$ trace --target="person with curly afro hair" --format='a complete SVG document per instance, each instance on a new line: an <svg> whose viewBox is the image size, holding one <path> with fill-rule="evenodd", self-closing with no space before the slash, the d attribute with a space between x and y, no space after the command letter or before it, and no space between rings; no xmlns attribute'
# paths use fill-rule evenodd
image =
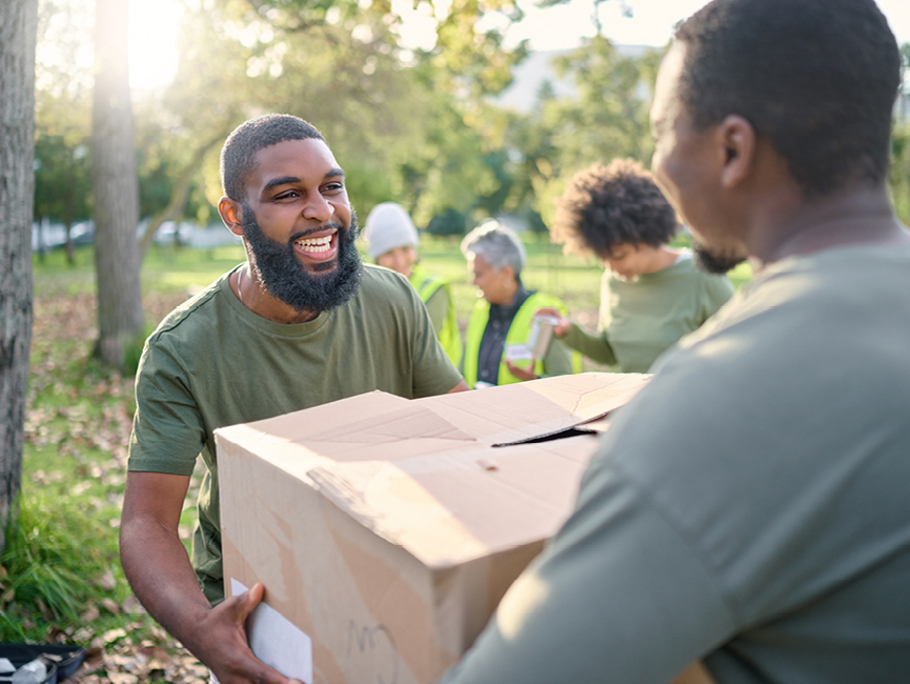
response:
<svg viewBox="0 0 910 684"><path fill-rule="evenodd" d="M596 256L604 266L598 332L591 335L555 310L541 309L538 313L560 319L553 331L567 346L580 352L594 361L624 372L648 372L658 357L685 335L697 329L733 295L733 287L725 276L709 275L697 269L691 251L668 246L679 227L676 214L652 179L651 174L631 159L618 159L605 166L598 163L576 174L558 202L556 221L551 232L554 241L563 245L565 253Z"/></svg>

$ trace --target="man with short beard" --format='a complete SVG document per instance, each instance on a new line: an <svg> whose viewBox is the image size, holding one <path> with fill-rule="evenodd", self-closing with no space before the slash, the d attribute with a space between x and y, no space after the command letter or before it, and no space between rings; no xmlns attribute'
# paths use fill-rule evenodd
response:
<svg viewBox="0 0 910 684"><path fill-rule="evenodd" d="M424 306L405 278L389 270L362 265L354 245L357 224L344 187L344 174L321 135L309 124L293 116L269 115L242 123L226 140L220 165L225 194L218 207L226 226L243 239L248 259L170 314L146 342L136 379L137 406L130 443L129 470L121 524L121 561L132 588L149 613L213 671L222 684L252 681L285 684L286 678L257 660L248 647L243 630L244 619L264 595L261 584L240 596L224 600L216 454L213 433L219 427L264 419L377 389L408 398L424 397L467 388L437 341ZM196 459L201 454L206 470L198 501L199 514L190 562L178 536L178 523Z"/></svg>
<svg viewBox="0 0 910 684"><path fill-rule="evenodd" d="M713 0L680 26L658 74L651 116L656 148L651 164L657 184L691 230L704 263L721 272L749 257L756 276L711 319L658 362L648 386L617 412L583 478L575 510L553 541L506 593L495 617L464 658L439 684L667 684L692 661L702 660L717 684L906 684L910 677L910 235L892 211L887 184L893 104L901 81L901 57L895 38L874 0Z"/></svg>

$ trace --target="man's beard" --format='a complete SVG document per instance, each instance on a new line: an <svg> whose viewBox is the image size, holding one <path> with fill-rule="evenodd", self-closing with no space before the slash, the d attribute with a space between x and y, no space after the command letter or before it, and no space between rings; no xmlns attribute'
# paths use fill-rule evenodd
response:
<svg viewBox="0 0 910 684"><path fill-rule="evenodd" d="M730 254L723 254L713 253L707 248L696 243L693 247L694 260L697 267L701 270L710 274L717 275L725 274L741 263L747 260L743 257L737 256Z"/></svg>
<svg viewBox="0 0 910 684"><path fill-rule="evenodd" d="M333 219L330 223L320 226L319 231L330 227L337 229L337 253L335 262L315 263L310 266L316 271L324 270L336 263L335 272L324 274L312 273L303 266L295 253L294 242L307 234L297 233L285 244L273 240L264 235L250 206L243 204L243 223L244 235L252 251L251 268L269 293L299 312L318 313L336 308L348 302L357 291L362 278L363 266L355 245L357 230L356 218L352 210L350 226L346 228Z"/></svg>

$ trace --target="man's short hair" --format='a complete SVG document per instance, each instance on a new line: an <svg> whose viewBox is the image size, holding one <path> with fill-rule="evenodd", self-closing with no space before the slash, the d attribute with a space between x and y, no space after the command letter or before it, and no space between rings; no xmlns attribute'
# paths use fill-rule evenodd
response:
<svg viewBox="0 0 910 684"><path fill-rule="evenodd" d="M650 173L632 159L615 159L607 166L597 163L575 175L557 203L556 219L551 231L554 242L563 244L565 252L585 255L590 253L605 258L613 248L621 244L646 245L658 247L669 242L676 233L678 225L676 213L654 182Z"/></svg>
<svg viewBox="0 0 910 684"><path fill-rule="evenodd" d="M246 198L246 178L256 167L258 151L284 141L310 139L325 140L314 126L295 116L283 114L270 114L246 121L235 129L228 137L222 149L220 166L222 183L225 194L232 200L243 202Z"/></svg>
<svg viewBox="0 0 910 684"><path fill-rule="evenodd" d="M892 110L900 82L901 61L897 42L875 0L714 0L685 21L674 36L687 47L680 87L681 100L698 129L718 124L729 114L741 115L788 161L790 171L807 197L827 195L852 182L879 184L887 178Z"/></svg>

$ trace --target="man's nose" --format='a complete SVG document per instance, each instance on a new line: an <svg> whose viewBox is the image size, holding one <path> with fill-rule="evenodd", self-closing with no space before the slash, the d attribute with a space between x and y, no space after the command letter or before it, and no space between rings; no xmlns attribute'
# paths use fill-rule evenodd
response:
<svg viewBox="0 0 910 684"><path fill-rule="evenodd" d="M335 208L333 204L320 194L316 193L306 204L303 211L304 218L322 222L326 222L330 220L334 214Z"/></svg>

